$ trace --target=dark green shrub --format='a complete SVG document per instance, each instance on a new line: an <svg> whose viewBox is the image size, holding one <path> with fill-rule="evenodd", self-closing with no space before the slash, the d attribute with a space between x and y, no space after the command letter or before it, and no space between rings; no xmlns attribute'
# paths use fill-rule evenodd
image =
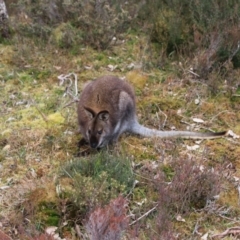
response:
<svg viewBox="0 0 240 240"><path fill-rule="evenodd" d="M63 188L62 197L70 198L74 204L79 210L80 213L84 215L92 209L98 206L102 206L108 203L111 199L116 198L121 194L125 194L132 188L134 180L133 172L132 171L129 160L124 157L120 157L114 156L108 153L100 153L88 158L76 159L66 164L62 169L62 175L59 180ZM71 184L67 181L67 185L64 184L68 178Z"/></svg>
<svg viewBox="0 0 240 240"><path fill-rule="evenodd" d="M234 67L238 67L239 63L238 42L240 38L239 24L240 8L240 3L236 0L229 1L211 0L197 1L199 0L187 1L188 0L180 1L176 0L166 1L161 0L159 1L147 1L146 6L141 13L141 17L153 24L152 25L151 37L152 41L156 42L161 46L160 57L172 56L174 52L175 56L183 54L192 58L193 59L192 66L201 77L206 77L212 69L221 67L227 61L232 61ZM150 16L148 20L146 15Z"/></svg>
<svg viewBox="0 0 240 240"><path fill-rule="evenodd" d="M89 45L97 49L106 49L112 42L113 38L124 32L128 28L130 23L137 15L141 3L135 0L127 4L124 0L119 1L107 0L103 1L97 0L65 0L67 1L56 0L52 1L48 0L33 1L35 0L19 0L17 3L18 12L20 12L30 20L24 22L24 28L19 32L24 34L25 31L30 32L28 29L32 29L31 33L38 36L48 28L52 29L61 26L62 35L66 37L61 40L60 47L67 47L78 44L82 44ZM80 37L74 38L74 36L82 36ZM69 42L66 38L70 38Z"/></svg>

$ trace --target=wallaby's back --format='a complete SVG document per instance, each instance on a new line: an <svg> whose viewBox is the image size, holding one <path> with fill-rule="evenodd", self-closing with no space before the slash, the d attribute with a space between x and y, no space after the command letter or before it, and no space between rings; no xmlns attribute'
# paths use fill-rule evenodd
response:
<svg viewBox="0 0 240 240"><path fill-rule="evenodd" d="M112 111L110 112L112 113L117 110L118 110L119 106L119 101L120 93L124 91L124 92L128 93L131 98L135 108L135 97L134 92L131 86L122 80L114 76L103 76L87 84L84 89L80 97L80 101L79 107L81 111L83 106L88 107L92 109L96 112L97 112L104 110Z"/></svg>

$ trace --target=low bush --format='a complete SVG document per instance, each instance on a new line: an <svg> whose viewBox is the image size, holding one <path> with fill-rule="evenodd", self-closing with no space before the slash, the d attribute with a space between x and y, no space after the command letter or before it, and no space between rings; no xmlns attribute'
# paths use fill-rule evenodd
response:
<svg viewBox="0 0 240 240"><path fill-rule="evenodd" d="M64 198L68 197L78 210L78 213L83 216L94 209L94 208L108 204L110 200L116 198L121 194L125 194L132 188L134 181L134 176L132 172L129 160L124 157L118 157L105 153L99 153L88 158L76 159L66 164L61 171L60 185L63 190L61 196Z"/></svg>
<svg viewBox="0 0 240 240"><path fill-rule="evenodd" d="M239 67L239 60L240 56L239 45L240 34L238 21L240 13L240 5L237 0L223 2L218 0L190 1L183 1L174 0L170 1L147 1L145 9L141 13L141 17L152 23L151 37L152 41L158 43L160 47L159 54L159 62L163 62L165 57L173 57L177 58L183 54L193 60L190 67L201 77L206 78L213 69L218 69L223 67L228 61L232 62L234 68ZM150 15L150 18L145 17Z"/></svg>
<svg viewBox="0 0 240 240"><path fill-rule="evenodd" d="M90 237L90 240L107 239L109 239L120 240L122 236L128 225L127 210L126 212L127 201L121 196L117 197L119 198L114 199L107 205L103 208L98 208L93 211L90 215L86 225L86 229Z"/></svg>
<svg viewBox="0 0 240 240"><path fill-rule="evenodd" d="M167 236L171 233L172 223L172 219L177 217L177 214L181 216L188 213L192 210L199 210L204 208L210 200L214 200L214 197L220 193L221 185L221 171L216 171L215 169L211 168L204 167L197 164L191 159L180 159L173 161L167 169L165 176L163 175L158 175L162 178L157 180L155 184L158 189L159 193L158 209L157 222L157 230L161 236ZM171 182L168 181L170 176Z"/></svg>
<svg viewBox="0 0 240 240"><path fill-rule="evenodd" d="M104 0L106 1L92 0L86 0L82 1L78 0L69 0L64 1L56 0L52 1L46 0L36 1L20 0L14 5L10 5L19 12L15 20L15 27L20 34L35 36L42 36L44 40L48 40L54 28L59 28L61 25L61 33L63 36L61 42L61 47L67 47L77 45L89 45L96 49L107 49L113 41L113 38L116 38L128 28L131 21L136 18L139 9L143 2L134 1L130 3L122 0L118 1ZM21 26L21 30L19 32L19 26ZM74 38L77 36L82 36L80 37Z"/></svg>

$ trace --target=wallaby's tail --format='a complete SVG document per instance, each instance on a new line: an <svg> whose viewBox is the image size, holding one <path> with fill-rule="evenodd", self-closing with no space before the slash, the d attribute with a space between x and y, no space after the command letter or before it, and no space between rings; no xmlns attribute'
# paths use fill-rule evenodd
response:
<svg viewBox="0 0 240 240"><path fill-rule="evenodd" d="M137 122L132 126L131 131L133 133L138 134L145 137L155 137L164 138L179 137L187 139L187 138L194 139L209 139L221 137L225 135L226 133L226 131L222 132L215 132L217 133L209 132L203 133L199 132L183 131L161 131L145 127Z"/></svg>

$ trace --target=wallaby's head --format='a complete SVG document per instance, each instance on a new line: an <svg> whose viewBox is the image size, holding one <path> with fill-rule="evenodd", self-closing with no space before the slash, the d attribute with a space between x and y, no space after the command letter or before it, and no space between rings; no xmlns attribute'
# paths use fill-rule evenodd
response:
<svg viewBox="0 0 240 240"><path fill-rule="evenodd" d="M86 141L87 140L92 148L100 148L108 144L108 138L109 134L111 134L109 119L109 112L105 110L98 113L94 113L91 109L85 108L84 108L89 120L88 123L87 127L85 130L85 136L87 137Z"/></svg>

